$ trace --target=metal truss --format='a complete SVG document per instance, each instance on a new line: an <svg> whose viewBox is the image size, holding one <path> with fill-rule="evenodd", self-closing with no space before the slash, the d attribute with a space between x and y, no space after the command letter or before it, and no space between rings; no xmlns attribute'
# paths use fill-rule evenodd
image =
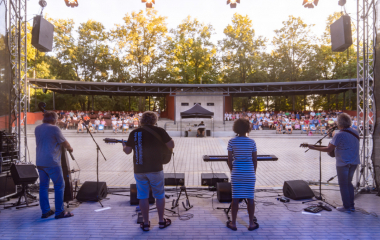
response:
<svg viewBox="0 0 380 240"><path fill-rule="evenodd" d="M18 142L19 160L25 162L27 161L27 131L26 127L27 119L27 0L8 0L8 15L9 19L8 26L8 41L11 58L11 80L12 86L10 95L11 101L11 114L10 129L16 134Z"/></svg>
<svg viewBox="0 0 380 240"><path fill-rule="evenodd" d="M276 96L299 95L322 94L334 94L356 89L356 79L343 79L337 80L315 81L293 82L250 83L242 84L149 84L127 83L91 82L72 81L62 80L34 79L31 78L27 80L34 88L50 90L58 93L67 94L90 95L108 95L131 96L152 96L179 95L183 96L188 95L218 95L239 97L250 96Z"/></svg>
<svg viewBox="0 0 380 240"><path fill-rule="evenodd" d="M358 192L362 188L375 185L369 183L369 180L374 180L373 175L371 158L373 149L373 135L375 120L374 83L374 71L375 53L376 35L375 26L376 17L375 0L358 0L357 3L357 106L357 118L361 140L360 158L361 164L357 171L357 185L356 187Z"/></svg>

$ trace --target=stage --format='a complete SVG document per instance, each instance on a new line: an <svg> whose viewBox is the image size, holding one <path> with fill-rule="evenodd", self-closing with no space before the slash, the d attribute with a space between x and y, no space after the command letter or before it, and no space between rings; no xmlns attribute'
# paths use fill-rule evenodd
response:
<svg viewBox="0 0 380 240"><path fill-rule="evenodd" d="M213 192L205 191L191 192L190 202L194 207L187 212L180 206L180 214L194 214L190 220L181 220L176 217L170 217L171 213L166 212L173 222L167 229L158 229L158 223L157 212L152 211L150 215L151 221L151 232L143 232L136 223L135 206L129 206L129 197L109 194L109 200L103 201L104 207L112 209L96 212L102 207L97 203L83 203L77 207L69 207L75 216L71 218L56 220L52 217L45 219L40 219L41 212L39 207L35 207L24 209L1 210L0 227L0 239L114 239L118 238L123 239L319 239L378 239L380 235L380 219L373 215L366 214L360 211L350 214L342 213L335 210L331 212L323 211L318 215L303 214L302 210L307 205L293 200L286 205L276 200L278 190L257 188L255 196L256 204L256 216L260 225L258 230L251 232L247 231L248 221L248 215L246 210L239 211L237 221L238 230L234 232L225 227L226 217L222 210L216 210L216 207L228 207L228 203L219 203L215 196L211 198ZM374 212L380 215L380 197L372 195L359 195L356 199L356 206L368 212ZM337 187L323 187L324 196L332 203L340 203L340 197ZM204 194L202 198L194 197L195 193ZM168 207L174 197L166 200ZM129 192L118 192L118 194L129 195ZM167 191L166 194L175 195L173 191ZM52 206L54 206L53 199L51 199ZM50 198L55 197L51 193Z"/></svg>

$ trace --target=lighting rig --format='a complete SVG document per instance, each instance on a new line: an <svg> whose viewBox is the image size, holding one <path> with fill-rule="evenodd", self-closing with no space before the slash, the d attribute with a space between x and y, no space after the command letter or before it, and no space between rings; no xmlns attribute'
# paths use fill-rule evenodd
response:
<svg viewBox="0 0 380 240"><path fill-rule="evenodd" d="M65 0L65 2L67 6L72 8L77 7L78 7L79 3L78 5L78 0Z"/></svg>
<svg viewBox="0 0 380 240"><path fill-rule="evenodd" d="M306 8L314 8L314 6L317 6L319 1L320 0L303 0L303 4L302 5Z"/></svg>
<svg viewBox="0 0 380 240"><path fill-rule="evenodd" d="M238 2L240 5L240 0L227 0L227 5L230 5L230 8L236 8Z"/></svg>
<svg viewBox="0 0 380 240"><path fill-rule="evenodd" d="M141 0L142 3L146 3L146 8L152 8L153 6L154 3L155 5L155 0Z"/></svg>

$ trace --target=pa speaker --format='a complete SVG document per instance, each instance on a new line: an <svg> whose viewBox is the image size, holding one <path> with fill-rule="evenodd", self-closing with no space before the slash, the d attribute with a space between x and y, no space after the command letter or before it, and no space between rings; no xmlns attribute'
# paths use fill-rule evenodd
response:
<svg viewBox="0 0 380 240"><path fill-rule="evenodd" d="M7 197L9 197L17 193L16 188L16 186L11 176L12 175L4 174L0 174L0 199Z"/></svg>
<svg viewBox="0 0 380 240"><path fill-rule="evenodd" d="M130 184L130 205L138 205L139 203L139 199L137 199L137 189L136 184ZM151 188L149 190L149 202L150 204L154 204L155 202L155 198L153 196Z"/></svg>
<svg viewBox="0 0 380 240"><path fill-rule="evenodd" d="M38 178L38 174L35 165L27 164L29 165L18 165L12 164L11 168L10 169L13 180L15 185L29 184L33 184Z"/></svg>
<svg viewBox="0 0 380 240"><path fill-rule="evenodd" d="M97 182L87 181L81 186L81 187L77 194L76 199L81 202L92 201L97 201L106 198L108 193L106 182L99 182L97 186Z"/></svg>
<svg viewBox="0 0 380 240"><path fill-rule="evenodd" d="M351 46L353 42L352 41L351 22L350 17L346 15L337 20L332 24L330 26L331 39L332 49L333 52L342 52L344 51Z"/></svg>
<svg viewBox="0 0 380 240"><path fill-rule="evenodd" d="M32 45L40 51L43 52L48 52L52 51L53 43L54 28L53 24L52 24L46 20L41 16L38 16L34 17L32 33Z"/></svg>
<svg viewBox="0 0 380 240"><path fill-rule="evenodd" d="M302 180L294 180L290 181L286 181L284 182L283 191L284 196L294 200L309 199L315 196L314 193L309 186L308 183Z"/></svg>
<svg viewBox="0 0 380 240"><path fill-rule="evenodd" d="M222 203L223 202L231 202L232 200L232 188L231 183L225 182L218 182L217 185L217 197L218 201Z"/></svg>

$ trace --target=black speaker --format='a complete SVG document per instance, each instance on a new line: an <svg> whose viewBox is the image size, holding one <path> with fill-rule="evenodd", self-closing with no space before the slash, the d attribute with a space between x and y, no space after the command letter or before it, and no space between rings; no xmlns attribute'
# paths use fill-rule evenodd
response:
<svg viewBox="0 0 380 240"><path fill-rule="evenodd" d="M218 182L217 185L217 197L218 201L222 203L223 202L231 202L232 200L232 188L231 183L225 182Z"/></svg>
<svg viewBox="0 0 380 240"><path fill-rule="evenodd" d="M137 199L137 189L136 184L130 184L130 205L138 205L139 203L139 199ZM150 187L149 194L149 202L150 204L154 204L155 202L155 198L153 196L151 188Z"/></svg>
<svg viewBox="0 0 380 240"><path fill-rule="evenodd" d="M214 187L216 186L218 182L228 182L228 178L226 174L224 173L201 173L201 185L204 186L209 186Z"/></svg>
<svg viewBox="0 0 380 240"><path fill-rule="evenodd" d="M53 43L54 27L55 26L46 20L41 16L37 16L35 17L34 17L32 33L32 45L40 51L43 52L48 52L52 51Z"/></svg>
<svg viewBox="0 0 380 240"><path fill-rule="evenodd" d="M81 202L92 201L97 201L106 198L108 193L106 182L99 182L97 188L97 183L95 180L94 182L90 181L87 181L82 185L77 194L76 199Z"/></svg>
<svg viewBox="0 0 380 240"><path fill-rule="evenodd" d="M343 16L332 24L330 26L331 39L332 49L333 52L342 52L344 51L351 46L353 42L352 41L351 22L350 18L348 15L344 15L346 16Z"/></svg>
<svg viewBox="0 0 380 240"><path fill-rule="evenodd" d="M34 165L29 164L25 165L18 165L12 164L11 168L10 169L13 180L16 185L27 184L33 184L37 180L39 176L36 169L36 166Z"/></svg>
<svg viewBox="0 0 380 240"><path fill-rule="evenodd" d="M184 186L185 180L185 173L164 173L165 182L165 186Z"/></svg>
<svg viewBox="0 0 380 240"><path fill-rule="evenodd" d="M286 181L284 182L283 191L284 196L294 200L309 199L315 197L314 193L309 186L308 183L302 180L294 180L290 181Z"/></svg>

